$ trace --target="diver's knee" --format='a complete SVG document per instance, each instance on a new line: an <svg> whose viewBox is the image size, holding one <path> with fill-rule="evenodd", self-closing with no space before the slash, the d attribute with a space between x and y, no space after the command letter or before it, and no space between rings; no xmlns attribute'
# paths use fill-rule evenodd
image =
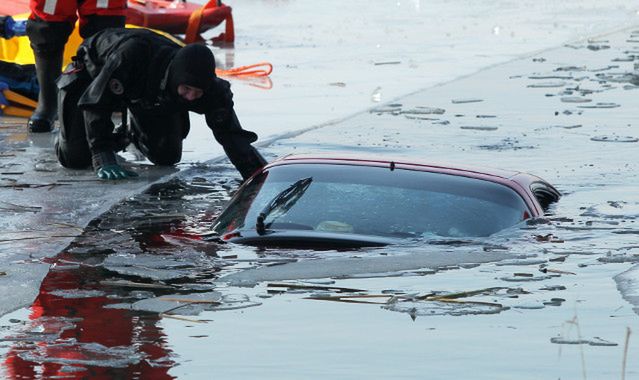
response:
<svg viewBox="0 0 639 380"><path fill-rule="evenodd" d="M64 140L59 136L57 136L54 143L54 149L59 162L63 167L71 169L85 169L91 166L91 154L87 144L74 144Z"/></svg>
<svg viewBox="0 0 639 380"><path fill-rule="evenodd" d="M160 143L156 145L151 149L150 148L146 155L149 160L156 165L165 166L171 166L176 164L181 161L182 153L182 144L180 140L180 143L170 142Z"/></svg>

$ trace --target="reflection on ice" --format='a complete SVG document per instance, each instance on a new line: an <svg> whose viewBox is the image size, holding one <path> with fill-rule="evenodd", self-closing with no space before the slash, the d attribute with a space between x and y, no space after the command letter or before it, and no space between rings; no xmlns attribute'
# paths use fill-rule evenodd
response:
<svg viewBox="0 0 639 380"><path fill-rule="evenodd" d="M60 337L64 331L75 328L77 322L81 321L81 318L49 317L43 316L29 322L19 333L11 334L5 338L1 338L0 341L31 342L53 342Z"/></svg>
<svg viewBox="0 0 639 380"><path fill-rule="evenodd" d="M109 305L109 308L115 308L151 312L160 314L167 313L182 315L197 315L206 310L214 310L215 306L220 305L222 300L221 293L213 291L214 292L186 294L169 294L158 297L154 297L138 301L131 304L117 304Z"/></svg>
<svg viewBox="0 0 639 380"><path fill-rule="evenodd" d="M70 289L62 289L56 290L50 292L50 294L58 297L65 298L84 298L101 297L105 295L106 293L102 291L98 290L92 290Z"/></svg>
<svg viewBox="0 0 639 380"><path fill-rule="evenodd" d="M67 365L77 365L122 368L141 362L143 356L133 346L121 346L109 347L96 343L82 343L72 340L63 343L51 344L17 354L21 359L36 363L53 363Z"/></svg>
<svg viewBox="0 0 639 380"><path fill-rule="evenodd" d="M114 254L107 257L103 263L104 268L123 275L141 277L159 281L190 277L193 273L193 268L198 267L197 261L186 258L180 258L172 256L141 254L137 255L128 255Z"/></svg>
<svg viewBox="0 0 639 380"><path fill-rule="evenodd" d="M220 304L213 309L218 311L229 310L233 310L242 309L250 307L260 306L263 303L252 301L247 295L241 294L228 294L223 296Z"/></svg>

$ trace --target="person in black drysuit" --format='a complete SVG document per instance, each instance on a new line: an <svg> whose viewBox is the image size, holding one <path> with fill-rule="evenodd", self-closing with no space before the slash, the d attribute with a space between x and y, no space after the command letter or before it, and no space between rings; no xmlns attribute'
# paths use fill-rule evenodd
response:
<svg viewBox="0 0 639 380"><path fill-rule="evenodd" d="M55 143L55 150L60 163L67 168L85 168L92 165L98 177L105 179L122 179L137 175L121 167L116 160L116 152L124 148L129 140L153 163L159 165L173 165L181 160L182 142L189 132L189 110L204 115L207 124L233 164L245 180L267 163L251 143L257 140L257 134L242 129L233 108L232 94L229 83L215 76L215 62L212 52L204 45L189 45L182 47L167 38L148 30L111 28L97 33L82 43L72 64L67 69L58 82L60 96L59 107L60 130ZM114 128L111 118L113 113L126 108L130 111L130 124L127 129Z"/></svg>

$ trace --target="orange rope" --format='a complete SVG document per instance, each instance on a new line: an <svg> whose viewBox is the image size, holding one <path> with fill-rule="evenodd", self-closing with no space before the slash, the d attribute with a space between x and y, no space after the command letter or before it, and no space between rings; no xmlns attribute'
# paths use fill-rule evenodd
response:
<svg viewBox="0 0 639 380"><path fill-rule="evenodd" d="M272 73L273 69L272 63L265 62L261 62L255 64L233 68L227 70L219 69L215 69L217 76L222 76L249 77L264 77L268 76Z"/></svg>

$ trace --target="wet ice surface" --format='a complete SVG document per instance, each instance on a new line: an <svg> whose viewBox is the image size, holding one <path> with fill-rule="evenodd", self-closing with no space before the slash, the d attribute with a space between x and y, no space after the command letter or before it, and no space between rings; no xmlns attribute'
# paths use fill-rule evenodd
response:
<svg viewBox="0 0 639 380"><path fill-rule="evenodd" d="M2 117L0 121L0 140L2 145L0 169L0 256L0 272L4 273L0 278L0 315L29 303L35 298L40 281L46 274L48 266L43 260L56 254L80 234L89 221L109 208L114 200L138 193L154 181L176 171L172 168L162 168L143 165L138 168L141 181L128 181L119 185L117 194L113 192L113 187L102 183L88 170L66 170L60 167L52 153L53 134L27 135L23 120Z"/></svg>
<svg viewBox="0 0 639 380"><path fill-rule="evenodd" d="M340 252L263 249L215 244L201 240L209 231L211 223L240 181L227 165L196 165L177 179L130 199L93 222L55 259L34 306L0 318L0 351L8 358L0 373L44 373L48 376L134 378L141 373L153 378L206 378L213 372L224 378L424 378L466 378L471 367L475 378L583 378L618 378L627 326L633 329L629 350L631 359L638 348L637 224L639 201L637 190L636 94L627 87L636 74L627 40L639 34L631 31L547 52L385 104L385 90L378 91L380 103L375 109L337 124L278 142L264 151L271 158L293 152L354 152L395 155L530 171L556 184L565 195L544 220L515 228L499 236L466 244L424 244ZM14 199L2 209L26 214L37 212ZM636 361L628 360L627 374L630 379L639 372ZM592 100L587 103L561 101L568 96ZM496 86L493 92L486 89L486 82ZM368 101L375 86L364 93Z"/></svg>
<svg viewBox="0 0 639 380"><path fill-rule="evenodd" d="M293 311L275 295L264 304L256 318L279 317L292 335L301 333L294 319L307 320L320 311L324 319L340 321L334 334L325 329L342 356L350 349L359 349L376 358L371 349L361 349L382 341L410 346L391 357L402 362L394 366L414 375L420 369L450 376L461 372L437 369L427 364L415 364L416 359L453 365L469 345L483 351L482 359L499 360L506 374L532 378L521 373L534 369L534 378L581 377L580 349L584 352L586 363L584 370L591 376L610 377L619 372L623 349L626 326L636 331L637 323L635 271L613 280L614 275L630 269L636 261L637 247L637 144L631 140L638 135L634 126L635 97L623 87L604 81L597 73L635 71L633 64L610 66L610 55L600 55L610 49L623 55L625 33L611 37L607 49L595 49L591 45L548 52L543 61L513 65L371 109L368 116L355 117L339 125L278 142L271 148L272 154L342 151L387 154L465 163L523 169L539 175L556 184L566 194L549 216L549 223L530 226L504 244L509 255L524 254L531 258L436 272L409 270L389 274L335 278L336 285L367 290L357 298L340 297L334 292L311 298L330 304L322 306L300 305ZM226 279L279 280L289 270L310 273L329 271L333 263L347 263L348 258L325 260L321 268L302 262L274 267L258 268L232 274ZM472 290L492 287L505 287L513 292L499 297L482 294L465 297L460 304L414 299L435 292ZM560 77L565 87L529 86L531 80L548 81L551 76L533 73L563 72L570 61L585 66L573 75ZM383 310L413 318L419 327L436 329L421 340L412 337L413 329L396 326L400 322L381 314ZM504 364L515 356L504 351L507 346L536 363L530 367ZM386 304L390 298L380 298L387 286L414 295ZM260 335L262 324L245 317L247 336ZM478 115L492 115L490 129L474 128ZM309 332L295 339L298 344L318 344L318 340ZM326 361L349 362L321 350L322 344L315 352ZM360 322L378 334L367 339L355 326ZM481 83L499 83L500 91L486 93ZM336 334L356 334L359 344L350 344ZM388 257L395 263L404 258L395 247ZM472 99L474 94L484 102L452 102L457 99ZM562 102L561 97L578 95L579 102ZM493 378L496 373L489 370L477 377ZM451 321L450 316L460 314L469 319ZM421 119L405 117L423 110ZM285 318L278 308L296 316ZM567 343L578 343L581 348L571 349ZM473 314L486 314L486 322ZM265 358L258 363L270 369ZM301 361L314 363L317 370L320 360ZM631 337L630 350L638 346ZM287 300L295 299L289 288ZM586 102L594 108L578 107ZM389 328L395 336L381 332ZM480 365L471 359L468 366ZM377 325L362 322L373 319ZM336 374L325 368L323 374ZM230 336L222 342L234 342ZM268 341L258 339L265 347Z"/></svg>
<svg viewBox="0 0 639 380"><path fill-rule="evenodd" d="M639 313L639 266L634 266L626 271L617 275L615 278L619 290L627 301L635 305L635 312Z"/></svg>
<svg viewBox="0 0 639 380"><path fill-rule="evenodd" d="M465 377L469 368L482 368L475 378L537 378L578 377L613 378L618 375L624 351L626 327L639 332L637 284L639 195L637 142L612 142L614 136L638 136L633 126L637 101L634 93L619 86L608 88L598 75L610 60L610 51L623 56L625 32L609 36L609 49L565 48L545 52L542 59L520 61L379 106L346 121L274 143L263 152L270 158L293 152L359 152L526 170L553 182L565 195L547 216L488 238L464 242L421 242L374 249L317 252L218 245L201 239L240 181L228 164L195 166L172 181L130 199L99 218L56 259L30 318L22 312L2 318L3 352L24 368L56 369L65 372L106 371L117 376L154 371L157 376L202 377L212 370L225 377L300 378L422 377L425 372L439 378ZM561 87L530 86L536 73L563 72L570 62L584 66ZM620 107L577 109L578 103L563 102L559 93L576 87L594 90L585 95L595 104L616 104ZM105 318L120 322L107 333L84 337L83 331L98 331ZM621 63L608 71L634 73L634 65ZM637 361L629 360L626 371L630 378L638 373ZM486 92L482 83L500 83L500 92ZM637 340L631 335L628 352L637 352ZM499 369L484 367L482 363L499 361ZM451 102L455 99L481 99L481 102Z"/></svg>
<svg viewBox="0 0 639 380"><path fill-rule="evenodd" d="M414 91L448 82L491 66L570 41L580 48L611 44L601 39L587 41L587 37L609 32L637 22L636 5L620 0L574 0L555 2L525 0L516 2L497 0L490 1L456 0L413 0L373 3L361 0L331 0L319 2L258 0L247 4L242 1L228 0L228 5L232 6L237 38L235 49L215 49L219 66L237 66L264 61L270 61L276 70L271 74L272 88L268 91L257 89L260 84L244 80L231 80L238 115L246 128L258 132L263 139L290 131L326 123L333 123L371 106L387 103ZM193 137L187 140L184 159L207 161L214 139L198 118L198 127L191 130ZM447 103L454 99L480 99L484 96L479 93L470 95L460 92L449 96ZM618 58L629 56L609 49L600 51ZM580 61L566 61L557 66L583 66ZM624 50L634 49L637 45L628 44Z"/></svg>

